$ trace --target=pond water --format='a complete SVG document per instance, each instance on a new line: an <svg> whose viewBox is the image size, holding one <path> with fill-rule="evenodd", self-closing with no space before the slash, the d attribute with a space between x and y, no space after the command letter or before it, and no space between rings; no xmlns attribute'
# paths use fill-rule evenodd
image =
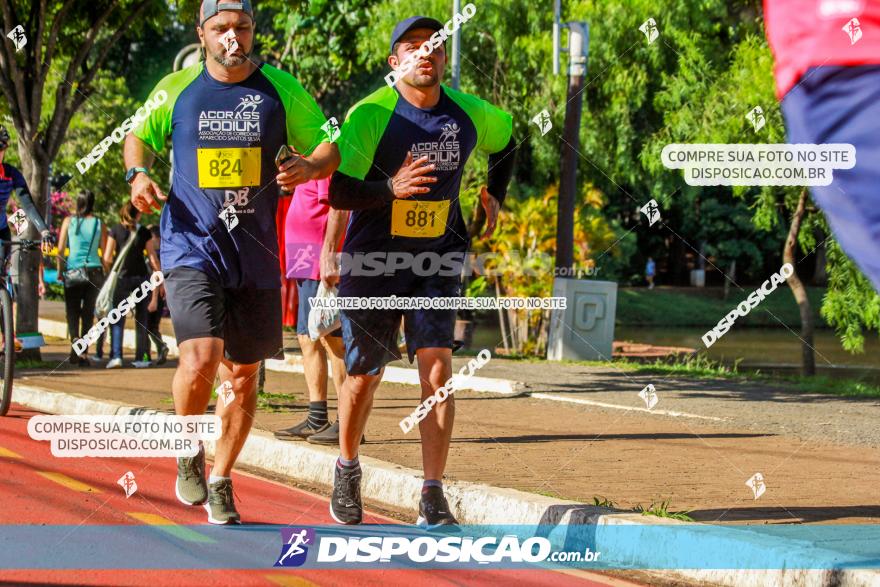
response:
<svg viewBox="0 0 880 587"><path fill-rule="evenodd" d="M614 337L616 341L629 341L664 346L690 347L705 353L709 358L731 364L740 359L740 369L754 370L759 369L763 372L795 373L799 370L801 358L801 342L798 332L781 329L747 328L732 329L707 350L701 339L706 329L655 327L616 326ZM828 329L818 329L813 336L817 369L820 375L854 377L863 377L880 385L880 337L870 333L865 338L865 353L852 354L845 351L833 331ZM497 324L480 322L475 331L474 348L500 346L501 334Z"/></svg>

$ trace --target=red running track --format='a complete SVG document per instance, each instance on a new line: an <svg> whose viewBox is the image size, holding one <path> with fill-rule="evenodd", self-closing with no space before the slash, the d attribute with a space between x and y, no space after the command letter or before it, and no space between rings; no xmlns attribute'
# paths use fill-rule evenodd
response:
<svg viewBox="0 0 880 587"><path fill-rule="evenodd" d="M65 541L76 540L76 526L154 526L157 533L196 533L199 525L207 525L205 511L200 507L188 507L178 502L173 491L177 465L171 458L58 458L51 456L49 443L29 439L26 421L38 412L14 404L7 417L0 419L0 533L3 525L67 525L75 527L56 544L33 544L35 550L44 549L47 560L52 558L55 548L64 548ZM343 570L273 569L275 552L266 552L266 569L152 570L128 569L93 570L0 569L0 585L136 585L155 586L252 585L331 586L454 585L615 586L630 586L636 584L588 571L494 570ZM245 524L319 525L330 524L327 498L237 471L233 473L238 508ZM133 472L139 489L128 499L116 481L128 471ZM398 522L366 511L365 522L386 524Z"/></svg>

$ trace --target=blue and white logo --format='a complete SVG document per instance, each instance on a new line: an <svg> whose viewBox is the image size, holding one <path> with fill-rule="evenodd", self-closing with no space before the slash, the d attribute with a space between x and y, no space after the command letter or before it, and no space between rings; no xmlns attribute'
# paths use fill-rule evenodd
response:
<svg viewBox="0 0 880 587"><path fill-rule="evenodd" d="M278 559L274 565L276 567L297 567L301 566L305 563L308 553L308 545L313 545L315 540L315 530L311 528L285 528L280 530L283 542L280 554Z"/></svg>

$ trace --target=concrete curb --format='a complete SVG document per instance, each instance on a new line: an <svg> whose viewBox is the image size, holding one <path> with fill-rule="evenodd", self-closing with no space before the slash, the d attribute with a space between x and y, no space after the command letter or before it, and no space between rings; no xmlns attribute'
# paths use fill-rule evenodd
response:
<svg viewBox="0 0 880 587"><path fill-rule="evenodd" d="M662 518L655 518L629 513L616 513L610 509L550 498L515 490L461 481L446 483L446 493L456 517L464 524L490 524L555 525L594 524L600 526L623 525L698 525ZM327 486L332 485L332 473L337 451L307 443L278 441L269 432L253 430L238 458L238 463L281 474L297 481ZM880 584L880 571L859 569L807 570L782 569L740 571L727 569L713 570L694 569L651 571L655 576L733 586L755 586L806 587L831 585L866 587ZM82 395L47 390L16 383L13 394L14 401L44 412L72 415L119 415L161 413L160 411ZM419 471L365 456L360 458L363 464L362 494L367 498L397 509L403 504L417 504L423 479ZM597 551L615 552L615 559L628 561L635 567L644 566L652 552L627 549L626 545L597 543ZM729 548L736 552L763 549L765 537L744 536L730 543ZM785 542L785 552L816 548L810 543ZM206 442L207 453L213 454L214 445ZM765 548L780 549L778 542Z"/></svg>
<svg viewBox="0 0 880 587"><path fill-rule="evenodd" d="M457 389L513 395L525 386L522 383L505 379L473 376L467 379L466 383ZM388 366L385 370L382 382L415 385L421 385L417 369ZM284 360L276 359L270 359L266 361L266 368L273 371L297 373L304 373L301 356L296 354L290 354ZM50 319L40 318L38 322L38 328L40 332L46 335L62 338L67 338L67 325L62 322ZM161 336L169 349L169 357L178 357L179 351L176 340L173 336L165 334ZM124 330L123 343L124 348L135 349L135 330L127 328Z"/></svg>

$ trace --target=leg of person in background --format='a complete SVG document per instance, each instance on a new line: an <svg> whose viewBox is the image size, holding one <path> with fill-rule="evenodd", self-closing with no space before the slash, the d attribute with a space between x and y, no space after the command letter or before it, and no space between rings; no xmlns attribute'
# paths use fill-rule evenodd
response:
<svg viewBox="0 0 880 587"><path fill-rule="evenodd" d="M119 318L116 323L111 325L110 329L111 333L111 347L110 360L105 368L109 369L119 368L123 366L123 345L126 319L126 315L119 311ZM126 298L132 293L132 284L133 280L129 278L123 278L119 280L113 301L113 306L114 310L111 310L111 315L116 314L115 309L119 307L119 303ZM133 313L130 309L129 313Z"/></svg>
<svg viewBox="0 0 880 587"><path fill-rule="evenodd" d="M164 305L164 301L157 288L153 292L148 310L153 308L148 314L147 327L149 336L156 348L157 360L157 365L163 365L167 360L167 356L169 351L168 347L163 341L160 329L161 322Z"/></svg>
<svg viewBox="0 0 880 587"><path fill-rule="evenodd" d="M99 289L91 284L87 284L84 286L81 314L81 332L80 336L83 338L92 326L94 321L94 312ZM91 362L88 356L88 347L80 359L80 366L90 366Z"/></svg>
<svg viewBox="0 0 880 587"><path fill-rule="evenodd" d="M296 279L296 285L298 294L297 327L297 336L302 355L306 382L309 394L309 414L305 420L289 428L277 431L274 435L281 439L308 438L314 434L324 432L330 428L327 412L327 352L321 340L312 341L309 335L308 323L312 300L317 294L319 281L312 279Z"/></svg>
<svg viewBox="0 0 880 587"><path fill-rule="evenodd" d="M104 355L104 347L106 336L106 330L101 332L96 342L95 357L98 361L103 361Z"/></svg>
<svg viewBox="0 0 880 587"><path fill-rule="evenodd" d="M141 301L137 303L134 310L136 345L135 355L136 361L132 364L137 368L142 368L151 366L150 349L150 339L147 326L148 318L148 308L150 297L148 293ZM139 282L138 288L141 286Z"/></svg>
<svg viewBox="0 0 880 587"><path fill-rule="evenodd" d="M308 334L298 334L298 340L302 355L303 365L307 388L309 393L309 413L305 420L289 428L275 432L275 436L282 439L307 438L314 434L325 431L329 428L327 409L327 382L328 376L326 351L320 340L313 342Z"/></svg>
<svg viewBox="0 0 880 587"><path fill-rule="evenodd" d="M123 339L125 323L126 319L125 316L120 316L119 320L110 326L110 337L111 341L110 348L110 359L107 364L106 368L111 369L118 368L123 366Z"/></svg>
<svg viewBox="0 0 880 587"><path fill-rule="evenodd" d="M64 289L64 294L65 310L69 336L71 340L71 344L80 337L82 336L80 325L84 318L82 318L84 285L67 287L65 284ZM69 360L71 364L78 364L80 357L71 345Z"/></svg>
<svg viewBox="0 0 880 587"><path fill-rule="evenodd" d="M341 396L346 375L344 359L344 346L341 335L341 330L321 338L319 341L323 346L330 362L331 375L336 393L337 399ZM311 443L332 446L339 446L339 421L337 416L336 422L332 424L324 431L312 435L306 440ZM365 437L362 436L361 443L365 442Z"/></svg>

